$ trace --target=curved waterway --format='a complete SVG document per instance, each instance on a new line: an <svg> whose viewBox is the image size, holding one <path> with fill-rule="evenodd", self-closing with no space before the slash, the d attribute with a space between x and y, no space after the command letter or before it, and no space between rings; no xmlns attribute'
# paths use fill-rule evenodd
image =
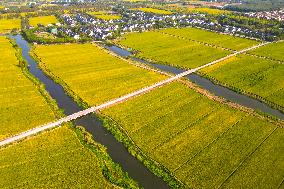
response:
<svg viewBox="0 0 284 189"><path fill-rule="evenodd" d="M280 119L284 120L284 114L280 111L271 107L268 105L260 101L245 95L236 92L227 88L214 83L208 79L198 75L194 73L185 76L185 77L194 83L214 94L230 101L252 109L257 110L276 117ZM154 67L162 71L168 72L169 73L178 74L183 72L187 70L180 69L172 66L159 64L150 63L144 60L143 60L136 58L132 58L132 59L141 63L149 65ZM104 47L118 55L125 57L132 55L131 52L128 51L117 46L113 46L107 47L108 46Z"/></svg>
<svg viewBox="0 0 284 189"><path fill-rule="evenodd" d="M104 128L102 121L97 118L94 114L90 114L76 120L74 124L84 126L87 131L91 133L94 137L96 141L102 144L107 147L107 151L111 158L122 167L124 171L128 172L129 176L138 182L139 186L146 188L155 188L159 189L170 188L161 178L159 178L149 171L144 165L131 155L129 154L127 150L122 143L118 142L111 133ZM34 60L29 54L30 50L29 44L23 39L21 35L14 36L9 36L14 39L15 39L17 44L22 50L22 55L24 59L28 62L29 68L30 73L40 80L41 82L45 84L45 87L53 99L55 99L59 107L64 110L64 115L69 115L82 110L82 108L69 96L65 92L61 85L57 84L53 80L46 76L42 70L38 68L37 64Z"/></svg>

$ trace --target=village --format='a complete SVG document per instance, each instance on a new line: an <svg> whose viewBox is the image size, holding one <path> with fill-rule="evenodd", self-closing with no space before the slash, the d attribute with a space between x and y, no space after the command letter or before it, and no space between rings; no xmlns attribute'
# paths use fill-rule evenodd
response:
<svg viewBox="0 0 284 189"><path fill-rule="evenodd" d="M261 31L254 31L244 28L228 25L222 25L219 23L213 22L207 18L205 14L198 13L188 14L179 14L161 15L139 11L128 10L124 10L121 14L121 18L117 19L105 20L97 18L85 13L78 13L74 15L65 14L60 17L65 21L62 27L58 27L58 31L62 32L71 37L78 39L82 36L87 36L92 38L96 40L102 40L115 38L118 35L122 34L126 32L141 32L146 30L162 28L175 27L177 28L182 27L196 27L218 32L225 33L237 36L248 38L259 38L261 39L266 37L271 34L259 32ZM108 14L118 14L116 13L112 12Z"/></svg>
<svg viewBox="0 0 284 189"><path fill-rule="evenodd" d="M269 11L253 12L245 13L246 16L251 17L265 19L269 20L273 20L284 21L284 9L280 9L280 10Z"/></svg>

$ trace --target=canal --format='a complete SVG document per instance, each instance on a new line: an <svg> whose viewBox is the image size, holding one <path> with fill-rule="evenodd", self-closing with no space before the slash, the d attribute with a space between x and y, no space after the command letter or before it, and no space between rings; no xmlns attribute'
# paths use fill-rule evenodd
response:
<svg viewBox="0 0 284 189"><path fill-rule="evenodd" d="M138 182L139 186L140 186L146 189L151 188L163 189L170 188L162 179L156 176L151 172L139 161L129 153L122 143L118 142L110 132L105 129L101 120L93 114L78 119L74 122L76 125L80 125L86 128L86 130L94 136L95 140L106 147L108 153L114 161L120 165L124 171L128 172L129 176ZM30 47L26 40L25 41L21 35L11 36L10 37L15 40L17 44L22 50L22 54L23 58L27 61L30 73L40 80L44 85L45 83L45 88L49 93L52 98L55 99L59 107L64 110L64 115L69 115L82 110L82 108L69 96L65 92L61 85L60 85L55 82L44 73L38 66L36 62L30 55Z"/></svg>

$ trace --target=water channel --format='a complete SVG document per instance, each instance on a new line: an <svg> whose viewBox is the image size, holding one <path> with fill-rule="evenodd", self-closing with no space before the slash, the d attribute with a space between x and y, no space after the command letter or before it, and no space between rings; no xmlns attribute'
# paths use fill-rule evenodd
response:
<svg viewBox="0 0 284 189"><path fill-rule="evenodd" d="M129 176L138 182L139 186L141 186L146 189L149 188L157 188L161 189L170 188L162 179L156 176L152 173L139 161L131 155L129 154L127 150L122 143L118 142L111 133L104 128L102 121L97 118L94 114L92 114L76 120L75 124L85 127L87 131L91 133L94 137L96 141L105 146L109 155L110 155L114 162L118 163L122 167L124 171L128 172ZM70 115L83 109L70 97L66 94L61 86L45 75L41 69L39 69L37 64L34 60L29 54L30 50L29 44L23 39L21 35L17 35L15 36L11 36L22 50L22 55L24 59L28 62L29 68L30 73L32 74L42 82L52 98L55 99L59 107L64 110L64 115Z"/></svg>
<svg viewBox="0 0 284 189"><path fill-rule="evenodd" d="M193 73L185 77L194 83L214 94L217 96L223 97L225 99L230 101L252 109L257 110L276 117L280 119L284 120L284 114L280 111L271 107L268 105L260 101L245 95L240 94L234 91L227 88L214 83L208 79L200 76L194 73ZM136 58L132 58L132 59L141 63L149 65L154 67L162 71L170 73L177 74L184 72L185 70L166 65L160 64L156 64L147 62L147 61ZM108 46L104 47L118 55L125 57L132 55L131 52L128 51L117 46L113 46L107 47Z"/></svg>

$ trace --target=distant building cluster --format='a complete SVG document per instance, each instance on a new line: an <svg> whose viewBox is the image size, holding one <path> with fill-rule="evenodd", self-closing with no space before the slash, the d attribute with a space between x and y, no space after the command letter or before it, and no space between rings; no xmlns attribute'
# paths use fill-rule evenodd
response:
<svg viewBox="0 0 284 189"><path fill-rule="evenodd" d="M197 14L182 14L160 15L138 11L125 10L121 15L121 19L107 20L99 19L89 15L88 14L78 13L72 16L67 14L61 16L65 23L69 27L60 27L59 30L64 33L71 37L78 38L82 34L86 36L90 37L96 40L103 40L114 37L118 34L121 34L127 32L143 31L155 28L178 27L183 27L192 26L221 32L225 33L238 35L241 36L262 37L267 34L265 34L258 31L252 31L246 28L242 28L233 26L226 25L222 25L218 23L214 23L207 19L205 14L195 13Z"/></svg>
<svg viewBox="0 0 284 189"><path fill-rule="evenodd" d="M284 21L284 9L279 9L281 10L267 11L255 12L245 13L246 16L257 18L265 19L269 20L273 20Z"/></svg>
<svg viewBox="0 0 284 189"><path fill-rule="evenodd" d="M64 4L77 3L92 2L96 2L96 0L55 0L50 3L52 4L58 4L56 3Z"/></svg>

